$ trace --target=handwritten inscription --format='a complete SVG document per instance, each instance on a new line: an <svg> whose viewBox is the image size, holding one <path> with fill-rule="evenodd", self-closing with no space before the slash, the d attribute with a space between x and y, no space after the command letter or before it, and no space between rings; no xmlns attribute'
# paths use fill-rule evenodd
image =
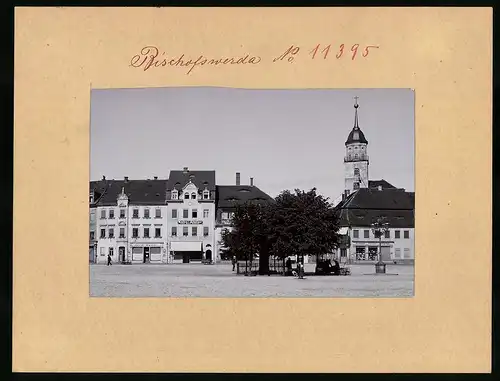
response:
<svg viewBox="0 0 500 381"><path fill-rule="evenodd" d="M368 45L362 46L356 43L351 46L347 46L343 43L336 46L330 44L325 46L320 44L318 44L312 49L307 52L313 60L322 58L326 59L329 57L335 56L336 59L340 59L344 56L350 56L351 60L355 60L361 48L361 57L367 57L372 49L377 49L380 47L376 45ZM285 50L282 54L274 58L272 62L282 61L286 59L289 62L293 62L294 58L298 55L301 50L298 46L291 45L290 47Z"/></svg>
<svg viewBox="0 0 500 381"><path fill-rule="evenodd" d="M292 45L288 47L279 55L273 58L267 59L257 55L246 54L241 56L223 57L209 57L202 55L192 57L188 57L184 54L177 56L168 56L165 51L161 51L155 46L146 46L137 54L132 57L130 61L130 67L139 68L146 71L156 68L167 67L179 67L184 68L187 75L191 74L195 68L205 66L216 66L239 65L253 66L265 62L277 63L283 61L291 63L301 54L307 56L313 60L340 59L344 58L353 60L366 58L374 49L379 49L379 45L361 45L357 43L350 45L343 44L330 44L326 45L318 44L312 48L307 48L303 50L298 46Z"/></svg>
<svg viewBox="0 0 500 381"><path fill-rule="evenodd" d="M131 60L130 66L143 69L145 71L149 70L150 68L170 66L184 67L187 69L186 74L190 74L196 66L212 65L216 66L221 65L244 65L248 64L253 65L257 64L261 61L261 57L257 56L252 56L248 54L242 57L233 57L209 58L202 55L195 58L186 58L184 54L182 54L178 57L168 57L165 52L160 52L158 48L154 46L146 46L141 50L140 54L134 55Z"/></svg>

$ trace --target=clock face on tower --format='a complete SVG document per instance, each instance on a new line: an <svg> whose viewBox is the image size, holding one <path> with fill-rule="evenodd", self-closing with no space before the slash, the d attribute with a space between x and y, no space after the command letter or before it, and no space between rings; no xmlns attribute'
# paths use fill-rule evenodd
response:
<svg viewBox="0 0 500 381"><path fill-rule="evenodd" d="M359 140L359 133L358 132L354 132L353 137L354 140Z"/></svg>

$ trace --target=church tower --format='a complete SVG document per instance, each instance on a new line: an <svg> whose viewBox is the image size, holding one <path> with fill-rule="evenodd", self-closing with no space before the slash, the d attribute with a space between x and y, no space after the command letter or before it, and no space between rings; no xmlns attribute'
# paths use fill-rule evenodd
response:
<svg viewBox="0 0 500 381"><path fill-rule="evenodd" d="M356 95L355 99L354 110L355 108L354 126L345 142L346 152L344 159L345 175L345 188L344 193L346 197L353 192L360 188L368 188L368 170L369 160L367 152L367 148L368 142L360 128L358 122L358 110L359 106L357 101L358 97Z"/></svg>

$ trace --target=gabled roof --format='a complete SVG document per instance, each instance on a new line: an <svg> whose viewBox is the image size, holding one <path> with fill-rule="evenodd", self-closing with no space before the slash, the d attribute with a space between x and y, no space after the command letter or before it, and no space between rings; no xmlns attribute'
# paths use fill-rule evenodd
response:
<svg viewBox="0 0 500 381"><path fill-rule="evenodd" d="M361 188L350 195L335 208L340 211L340 226L364 226L369 227L378 217L384 217L389 226L393 228L401 228L405 227L410 228L414 227L414 202L415 204L414 192L407 192L403 189L391 188L379 190L366 188Z"/></svg>
<svg viewBox="0 0 500 381"><path fill-rule="evenodd" d="M371 188L378 188L379 185L380 187L381 185L382 189L392 188L397 188L383 179L380 180L369 180L368 183L368 187Z"/></svg>
<svg viewBox="0 0 500 381"><path fill-rule="evenodd" d="M222 186L217 186L216 201L217 208L233 208L238 205L248 202L252 202L261 203L273 201L273 198L255 186L243 185L220 185Z"/></svg>
<svg viewBox="0 0 500 381"><path fill-rule="evenodd" d="M156 179L154 180L104 180L94 181L90 183L90 189L95 191L95 206L112 206L117 204L117 198L121 193L123 188L125 193L129 199L129 204L144 205L161 205L165 204L166 196L166 187L168 179Z"/></svg>
<svg viewBox="0 0 500 381"><path fill-rule="evenodd" d="M174 189L182 190L186 184L190 181L198 188L203 191L206 188L211 191L215 191L216 187L215 180L215 170L190 170L186 171L182 170L171 170L170 173L166 188L170 191Z"/></svg>

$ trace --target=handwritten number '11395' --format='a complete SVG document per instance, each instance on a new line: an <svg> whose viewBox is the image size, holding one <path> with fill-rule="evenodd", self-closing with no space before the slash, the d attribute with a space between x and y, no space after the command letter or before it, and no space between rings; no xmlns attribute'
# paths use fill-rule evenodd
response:
<svg viewBox="0 0 500 381"><path fill-rule="evenodd" d="M312 59L315 59L318 53L322 55L325 60L332 49L332 45L330 44L325 47L321 49L321 44L318 44L308 53L312 55ZM351 60L354 60L356 57L360 48L360 44L353 44L350 48L351 56ZM345 44L340 44L335 55L337 59L341 58L344 54L346 48ZM370 49L379 48L379 46L373 45L368 45L363 48L362 55L363 57L367 57L370 51Z"/></svg>

